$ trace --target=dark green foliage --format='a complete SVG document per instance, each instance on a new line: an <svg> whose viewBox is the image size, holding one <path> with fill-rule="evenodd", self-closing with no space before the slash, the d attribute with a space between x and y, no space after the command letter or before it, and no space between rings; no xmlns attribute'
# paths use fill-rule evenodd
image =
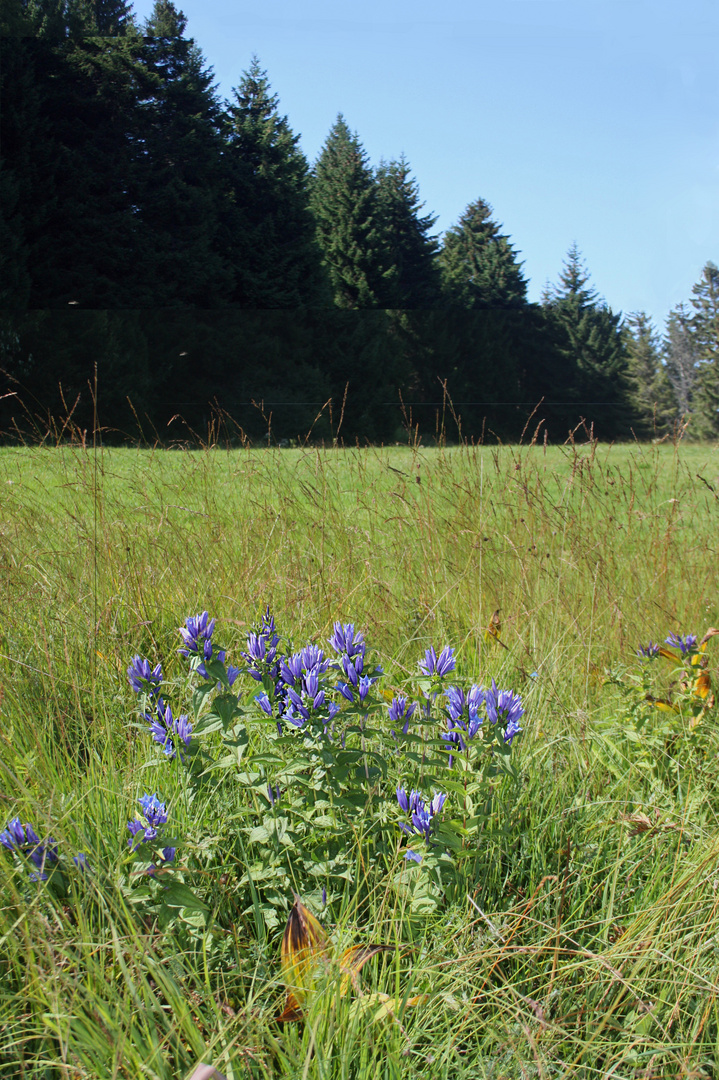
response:
<svg viewBox="0 0 719 1080"><path fill-rule="evenodd" d="M420 201L418 185L410 173L409 164L403 156L397 161L381 164L377 172L377 193L378 215L384 249L383 263L389 268L384 275L384 294L380 298L383 307L397 309L421 309L435 306L439 298L439 276L436 258L438 242L431 232L436 221L433 215L420 215L423 205Z"/></svg>
<svg viewBox="0 0 719 1080"><path fill-rule="evenodd" d="M627 356L627 374L629 390L629 399L635 419L635 433L639 436L660 436L672 431L677 409L673 391L660 357L661 345L651 321L644 312L629 314L625 326L625 337Z"/></svg>
<svg viewBox="0 0 719 1080"><path fill-rule="evenodd" d="M136 274L139 303L163 307L188 305L213 308L224 303L232 285L232 274L220 249L219 233L225 195L222 186L222 141L220 132L221 112L215 91L214 79L193 39L184 37L186 19L169 0L158 0L147 24L141 57L148 88L140 105L134 191L138 237L138 263Z"/></svg>
<svg viewBox="0 0 719 1080"><path fill-rule="evenodd" d="M719 433L719 268L712 262L708 262L703 269L701 279L693 287L692 304L695 310L692 325L698 363L693 411L695 416L692 433L705 438L715 438Z"/></svg>
<svg viewBox="0 0 719 1080"><path fill-rule="evenodd" d="M230 202L225 211L227 225L226 256L234 275L234 284L229 301L244 307L269 308L289 308L331 302L321 267L321 255L315 239L314 220L309 210L308 165L286 117L278 113L278 97L271 93L267 75L255 57L225 111L226 128L224 158Z"/></svg>
<svg viewBox="0 0 719 1080"><path fill-rule="evenodd" d="M577 413L589 424L593 424L596 436L606 439L629 434L630 415L627 403L626 354L621 329L621 315L615 315L589 284L589 276L582 264L579 250L574 244L570 249L557 288L549 292L545 304L549 328L556 351L565 368L571 389L570 400L575 404Z"/></svg>
<svg viewBox="0 0 719 1080"><path fill-rule="evenodd" d="M439 258L445 303L451 306L470 308L519 308L526 303L526 282L509 239L499 231L501 227L493 221L491 207L479 198L467 207L456 225L445 234Z"/></svg>
<svg viewBox="0 0 719 1080"><path fill-rule="evenodd" d="M680 303L670 313L667 320L665 335L662 347L666 373L674 394L680 418L687 417L692 408L697 371L698 356L696 343L692 330L691 316L684 303Z"/></svg>
<svg viewBox="0 0 719 1080"><path fill-rule="evenodd" d="M311 207L317 223L317 234L336 306L343 308L381 307L391 269L386 263L379 217L377 187L367 156L357 136L350 130L340 114L330 132L313 170L311 190Z"/></svg>

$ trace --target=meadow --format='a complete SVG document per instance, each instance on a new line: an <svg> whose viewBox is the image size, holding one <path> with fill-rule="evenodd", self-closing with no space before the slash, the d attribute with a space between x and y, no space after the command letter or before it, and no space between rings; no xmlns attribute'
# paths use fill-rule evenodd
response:
<svg viewBox="0 0 719 1080"><path fill-rule="evenodd" d="M29 822L43 843L0 843L0 1076L32 1079L188 1078L200 1060L233 1078L612 1078L638 1080L719 1076L719 638L703 639L710 627L719 627L719 446L672 444L390 448L381 449L0 448L0 830ZM260 631L269 610L286 657L311 641L322 647L334 665L319 675L328 693L307 722L278 724L255 700L273 679L252 679L248 634ZM277 1021L286 1009L289 968L281 963L282 934L297 893L333 943L335 958L354 946L383 945L350 971L320 949L316 962L295 967L297 1017ZM488 710L479 734L450 742L447 687L499 687L522 699L521 734L503 740ZM172 757L150 734L141 713L156 707L159 691L146 679L129 685L127 667L135 656L160 664L175 717L185 711L195 726L184 744L175 730ZM337 692L336 622L363 632L370 676L362 694L352 678ZM157 792L168 815L157 834L173 853L163 864L151 845L130 848L127 822L138 820L138 798ZM200 656L179 656L179 628L204 611L216 619L215 650L204 682ZM420 792L434 815L423 833L404 811L395 788ZM427 649L452 648L456 668L425 671ZM389 708L400 697L419 704L404 732ZM428 801L442 791L447 801L433 812Z"/></svg>

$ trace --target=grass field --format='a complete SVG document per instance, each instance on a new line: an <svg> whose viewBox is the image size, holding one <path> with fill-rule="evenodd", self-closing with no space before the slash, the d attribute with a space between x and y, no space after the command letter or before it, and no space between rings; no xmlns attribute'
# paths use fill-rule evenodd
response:
<svg viewBox="0 0 719 1080"><path fill-rule="evenodd" d="M693 445L321 450L0 449L0 830L16 816L56 842L62 871L32 882L24 857L0 846L0 1076L34 1078L189 1077L197 1061L212 1063L228 1077L604 1078L656 1080L719 1076L719 709L683 690L672 664L639 662L637 646L719 626L719 447ZM216 634L234 665L268 603L284 640L326 644L336 620L356 624L385 669L377 689L422 698L417 663L430 645L455 647L458 683L498 684L521 695L524 713L509 772L491 775L473 802L450 784L445 819L454 821L454 846L439 833L416 868L401 858L395 787L398 781L439 789L443 699L411 745L391 740L384 699L376 711L377 768L367 769L369 728L351 728L363 769L352 810L330 795L332 765L312 789L318 769L253 718L252 701L261 686L242 673L232 689L247 710L242 737L207 733L207 759L230 746L234 759L191 780L179 757L167 761L145 732L125 671L135 653L159 662L178 701L190 691L177 628L204 609L217 618ZM344 995L337 967L321 964L301 1022L276 1023L285 1001L279 945L295 888L339 945L374 941L392 948L365 964L359 986ZM134 872L127 828L142 792L157 792L168 805L179 858L153 876ZM262 793L278 776L282 781L286 828ZM719 638L703 654L716 689ZM642 673L650 670L663 709L648 699ZM484 632L496 609L501 623L499 643ZM77 852L87 854L88 871L71 862Z"/></svg>

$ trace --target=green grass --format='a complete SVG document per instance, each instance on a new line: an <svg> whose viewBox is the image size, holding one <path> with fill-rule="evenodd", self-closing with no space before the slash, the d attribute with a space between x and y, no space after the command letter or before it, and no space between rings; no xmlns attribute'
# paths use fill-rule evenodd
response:
<svg viewBox="0 0 719 1080"><path fill-rule="evenodd" d="M0 829L14 814L56 837L64 851L87 851L95 872L60 901L4 866L0 927L0 1076L33 1078L186 1077L199 1059L214 1063L229 1076L266 1078L459 1077L689 1078L719 1075L719 861L717 709L705 716L698 740L681 729L671 743L672 773L659 771L625 735L626 707L604 673L619 664L631 666L639 643L719 625L719 447L666 445L356 450L85 450L76 446L0 450ZM346 838L356 856L354 878L325 919L346 941L377 940L399 947L362 971L363 989L398 999L392 1017L382 1016L378 999L338 998L332 972L302 1026L272 1021L282 1003L278 930L266 929L247 891L239 830L258 808L237 783L220 799L185 800L178 767L153 762L146 737L130 724L136 704L124 673L132 654L143 653L180 677L177 629L187 615L208 608L216 617L231 661L267 602L294 645L327 638L335 619L354 620L381 655L389 688L406 686L427 646L455 645L464 677L515 687L527 709L516 757L522 780L501 786L471 867L435 912L419 918L392 886L398 864L368 870L358 828ZM127 821L139 791L158 789L173 805L173 821L196 852L191 886L209 902L215 919L194 937L160 929L125 889ZM621 815L639 810L657 818L657 827L634 836ZM485 640L484 628L499 607L505 649ZM716 688L717 640L707 650Z"/></svg>

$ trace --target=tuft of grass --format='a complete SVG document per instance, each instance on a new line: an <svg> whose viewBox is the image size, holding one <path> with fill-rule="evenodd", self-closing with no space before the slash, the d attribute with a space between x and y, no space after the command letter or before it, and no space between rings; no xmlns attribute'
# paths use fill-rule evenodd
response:
<svg viewBox="0 0 719 1080"><path fill-rule="evenodd" d="M59 902L3 864L0 924L0 1075L26 1078L187 1077L200 1059L236 1078L487 1077L655 1078L715 1076L718 1061L719 831L716 812L719 744L714 709L699 748L682 756L674 778L654 773L627 737L624 705L606 670L631 661L640 643L718 625L719 449L708 446L588 446L261 450L1 449L0 454L0 827L16 814L71 852L84 851L94 872L72 879ZM340 997L337 972L330 970L302 1025L276 1025L282 1002L278 931L268 930L259 908L242 903L238 884L247 868L238 832L253 807L241 789L225 797L221 815L209 795L189 805L171 765L148 763L147 741L131 723L135 704L124 671L135 652L161 660L167 674L182 679L176 630L188 614L207 609L218 618L231 660L267 602L293 643L327 639L334 619L353 620L387 662L386 686L402 688L426 647L453 644L466 676L513 685L523 696L525 733L516 753L521 783L497 787L494 812L458 887L430 914L411 913L391 859L373 876L365 871L359 833L346 838L357 851L355 877L326 920L337 939L397 945L362 972L364 997ZM195 882L218 917L199 935L180 937L144 918L127 885L126 822L139 792L160 789L172 804L174 822L206 861ZM636 833L628 817L646 812L653 827ZM499 608L500 643L484 633Z"/></svg>

